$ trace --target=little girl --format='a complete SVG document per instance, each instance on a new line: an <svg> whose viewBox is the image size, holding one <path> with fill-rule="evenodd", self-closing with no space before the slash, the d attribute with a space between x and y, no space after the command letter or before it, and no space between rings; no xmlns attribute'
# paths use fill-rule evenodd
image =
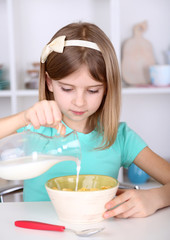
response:
<svg viewBox="0 0 170 240"><path fill-rule="evenodd" d="M40 73L39 96L39 102L27 110L6 118L0 120L1 131L0 136L1 138L11 134L17 131L22 131L24 127L31 123L33 131L49 136L53 136L57 134L57 130L63 135L75 130L77 131L81 146L82 151L81 168L80 174L101 174L110 176L117 178L121 166L127 168L134 163L163 185L159 188L145 190L119 190L117 196L111 201L106 204L107 211L102 215L106 218L113 217L123 218L134 217L144 217L154 213L156 210L170 205L170 164L153 152L141 138L124 123L119 123L120 110L121 82L117 59L114 49L110 41L103 31L93 24L87 23L73 23L64 27L55 34L48 44L44 48L41 57ZM46 181L54 177L68 175L76 174L75 162L60 162L40 176L35 178L24 181L24 201L48 201L49 199L44 186Z"/></svg>

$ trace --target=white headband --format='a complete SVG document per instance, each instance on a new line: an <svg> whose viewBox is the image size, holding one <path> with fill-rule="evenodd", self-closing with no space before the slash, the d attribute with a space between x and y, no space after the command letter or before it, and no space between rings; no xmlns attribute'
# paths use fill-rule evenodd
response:
<svg viewBox="0 0 170 240"><path fill-rule="evenodd" d="M59 53L63 53L63 51L64 47L69 46L77 46L91 48L100 51L100 50L97 44L93 42L82 40L65 40L66 36L60 36L56 38L52 41L52 42L45 46L42 52L41 59L41 63L45 63L46 60L49 54L54 51L55 52Z"/></svg>

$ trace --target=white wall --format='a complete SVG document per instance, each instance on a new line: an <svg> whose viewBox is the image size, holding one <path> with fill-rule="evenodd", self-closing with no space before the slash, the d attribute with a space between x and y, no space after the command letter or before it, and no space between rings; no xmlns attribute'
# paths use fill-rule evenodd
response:
<svg viewBox="0 0 170 240"><path fill-rule="evenodd" d="M123 95L122 102L122 109L121 120L127 122L130 127L134 130L145 140L148 145L152 150L166 159L170 161L170 94L163 95L163 94L150 95L146 94L140 94L136 95Z"/></svg>
<svg viewBox="0 0 170 240"><path fill-rule="evenodd" d="M136 94L134 95L124 95L122 99L122 109L121 120L127 122L131 128L133 128L148 144L155 152L159 154L163 157L170 160L170 94L155 94L151 95L147 94ZM163 64L167 63L167 59L165 57L165 53L170 47L170 0L120 0L120 27L121 29L120 34L121 44L127 39L132 36L132 29L134 25L141 22L145 20L148 22L148 28L144 34L144 37L152 43L153 49L155 56L156 62L159 64Z"/></svg>

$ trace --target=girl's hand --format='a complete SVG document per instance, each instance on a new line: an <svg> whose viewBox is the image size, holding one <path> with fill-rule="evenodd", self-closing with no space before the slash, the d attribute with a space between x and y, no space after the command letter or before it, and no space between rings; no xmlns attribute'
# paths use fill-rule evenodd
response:
<svg viewBox="0 0 170 240"><path fill-rule="evenodd" d="M39 126L44 126L49 127L56 128L61 135L64 135L65 133L65 127L62 123L61 125L62 115L62 114L55 101L50 101L45 100L38 102L30 108L24 112L25 120L27 125L30 124L36 129L38 129L41 127Z"/></svg>
<svg viewBox="0 0 170 240"><path fill-rule="evenodd" d="M118 195L112 200L106 204L106 209L108 209L108 211L104 213L104 218L108 218L113 217L121 218L140 217L145 217L150 215L154 213L158 208L158 202L160 201L159 194L157 194L156 189L142 190L134 190L136 189L125 190L119 189L117 193ZM110 209L113 208L115 209Z"/></svg>

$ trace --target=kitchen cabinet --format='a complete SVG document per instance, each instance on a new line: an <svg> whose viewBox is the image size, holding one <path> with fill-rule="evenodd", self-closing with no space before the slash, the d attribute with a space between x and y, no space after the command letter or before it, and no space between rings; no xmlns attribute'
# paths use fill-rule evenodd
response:
<svg viewBox="0 0 170 240"><path fill-rule="evenodd" d="M0 90L0 118L23 110L35 103L38 99L38 90L31 90L25 89L26 72L32 62L38 62L41 54L42 49L56 31L68 23L79 20L92 22L96 24L104 30L114 44L115 48L121 68L121 48L123 41L131 36L133 25L147 19L149 27L145 36L153 45L156 59L159 64L165 64L164 53L170 46L170 29L168 25L170 21L169 8L170 10L170 0L137 0L74 0L70 1L66 0L35 0L0 0L0 26L1 30L0 47L0 62L6 70L8 78L10 82L10 88L6 90ZM122 91L122 109L121 120L126 122L137 132L143 137L151 148L168 160L170 156L169 144L170 140L170 88L140 88L124 87Z"/></svg>

